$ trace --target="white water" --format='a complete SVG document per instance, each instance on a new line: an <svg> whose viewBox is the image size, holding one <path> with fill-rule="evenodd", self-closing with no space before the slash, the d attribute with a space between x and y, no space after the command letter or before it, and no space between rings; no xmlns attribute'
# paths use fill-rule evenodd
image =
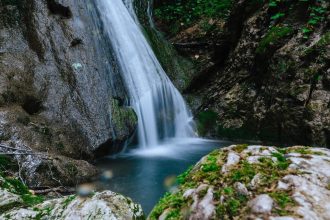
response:
<svg viewBox="0 0 330 220"><path fill-rule="evenodd" d="M172 83L161 66L142 32L133 8L133 0L97 0L96 3L106 32L111 41L112 47L130 98L130 104L134 109L138 117L138 139L140 148L152 148L160 145L165 140L171 138L187 138L195 136L194 125L191 114L185 103L184 99Z"/></svg>

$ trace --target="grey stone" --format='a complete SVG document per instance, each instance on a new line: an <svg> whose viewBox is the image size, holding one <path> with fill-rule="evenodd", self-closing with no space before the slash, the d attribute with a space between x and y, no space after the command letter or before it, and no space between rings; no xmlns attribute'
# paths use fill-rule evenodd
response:
<svg viewBox="0 0 330 220"><path fill-rule="evenodd" d="M273 200L270 196L266 194L261 194L263 195L258 195L257 197L250 201L249 201L248 205L251 209L252 212L257 213L261 213L268 214L271 212L273 205L274 201Z"/></svg>

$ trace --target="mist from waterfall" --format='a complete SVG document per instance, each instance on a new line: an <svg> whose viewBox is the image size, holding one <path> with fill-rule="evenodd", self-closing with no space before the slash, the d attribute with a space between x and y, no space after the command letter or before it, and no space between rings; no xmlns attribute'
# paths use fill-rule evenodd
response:
<svg viewBox="0 0 330 220"><path fill-rule="evenodd" d="M134 108L138 118L138 140L140 148L151 148L157 146L169 138L186 138L195 136L195 128L192 116L182 96L172 83L161 66L145 37L142 31L133 7L133 0L97 0L96 4L100 14L103 25L103 29L110 40L113 52L126 88L128 92L130 105Z"/></svg>

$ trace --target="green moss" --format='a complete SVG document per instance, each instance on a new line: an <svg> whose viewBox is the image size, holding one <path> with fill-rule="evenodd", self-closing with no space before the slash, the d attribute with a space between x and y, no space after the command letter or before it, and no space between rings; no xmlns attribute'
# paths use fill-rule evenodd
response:
<svg viewBox="0 0 330 220"><path fill-rule="evenodd" d="M210 131L216 128L217 116L218 118L217 113L211 110L207 110L207 111L200 112L197 117L197 125L198 133L201 135L205 135Z"/></svg>
<svg viewBox="0 0 330 220"><path fill-rule="evenodd" d="M190 173L193 168L193 166L190 166L184 173L180 174L177 178L177 182L180 184L184 184L186 181L187 177Z"/></svg>
<svg viewBox="0 0 330 220"><path fill-rule="evenodd" d="M129 127L134 127L138 120L136 115L133 109L126 107L120 105L119 100L115 99L112 99L111 102L111 111L112 117L111 117L113 125L114 128L116 133L120 134L124 131Z"/></svg>
<svg viewBox="0 0 330 220"><path fill-rule="evenodd" d="M279 179L292 172L287 169L290 163L284 155L289 150L283 150L278 153L274 153L269 157L261 157L258 163L249 164L247 160L243 159L228 172L224 173L220 172L220 168L225 161L228 155L227 151L215 150L208 155L197 167L189 168L186 172L179 176L182 180L177 193L173 194L166 194L164 198L157 204L150 215L150 219L157 219L166 209L168 214L168 219L185 219L184 210L191 206L193 202L191 198L183 199L183 193L188 189L195 189L202 184L206 184L213 186L214 194L214 201L216 205L216 219L234 219L248 211L246 207L248 201L248 197L235 190L233 186L238 182L248 185L257 174L261 175L261 180L257 188L249 192L256 194L260 194L269 193L269 191ZM275 214L282 215L289 212L287 208L293 203L288 193L277 192L271 194L278 205L273 209ZM247 148L247 145L237 145L233 150L240 152ZM198 198L203 198L207 192L207 189L198 192ZM274 156L277 160L273 161Z"/></svg>
<svg viewBox="0 0 330 220"><path fill-rule="evenodd" d="M30 193L26 185L23 184L20 180L13 178L5 178L5 182L2 183L1 187L7 189L9 192L20 195L29 194L31 194Z"/></svg>
<svg viewBox="0 0 330 220"><path fill-rule="evenodd" d="M39 213L35 216L35 219L38 220L45 219L42 217L49 216L52 210L52 207L46 207L42 209L40 209L36 207L34 207L33 210Z"/></svg>
<svg viewBox="0 0 330 220"><path fill-rule="evenodd" d="M0 182L0 188L2 188L7 190L10 192L21 196L22 199L25 206L32 206L40 203L44 201L44 198L40 196L38 196L32 195L27 186L24 184L19 180L15 178L5 177L3 177L4 181L2 182Z"/></svg>
<svg viewBox="0 0 330 220"><path fill-rule="evenodd" d="M40 203L44 201L44 198L41 196L37 196L33 195L30 193L22 195L21 196L22 200L23 200L25 205L28 206L32 206Z"/></svg>
<svg viewBox="0 0 330 220"><path fill-rule="evenodd" d="M176 220L180 219L180 210L178 209L172 209L174 210L170 210L166 217L166 220Z"/></svg>
<svg viewBox="0 0 330 220"><path fill-rule="evenodd" d="M239 153L240 153L246 149L248 149L246 148L250 145L246 144L239 144L235 146L234 151L238 152Z"/></svg>
<svg viewBox="0 0 330 220"><path fill-rule="evenodd" d="M217 157L213 155L209 155L206 160L207 161L206 163L202 165L201 170L204 172L210 172L219 170L220 168L217 163Z"/></svg>
<svg viewBox="0 0 330 220"><path fill-rule="evenodd" d="M294 201L287 192L282 192L274 191L276 192L271 192L270 195L275 201L278 206L274 210L274 212L280 215L280 216L284 216L290 214L290 213L287 208L291 205L294 205Z"/></svg>
<svg viewBox="0 0 330 220"><path fill-rule="evenodd" d="M166 72L174 83L180 91L188 87L192 79L192 75L195 73L196 69L194 65L192 60L189 59L178 54L173 45L165 39L154 29L150 27L149 21L147 18L147 22L144 26L145 33L159 61L160 61ZM171 59L168 58L171 57Z"/></svg>
<svg viewBox="0 0 330 220"><path fill-rule="evenodd" d="M289 204L294 204L294 201L293 200L288 193L284 192L272 192L270 195L276 202L279 206L279 207L284 208Z"/></svg>
<svg viewBox="0 0 330 220"><path fill-rule="evenodd" d="M183 199L183 192L188 189L196 188L202 182L208 182L214 184L218 181L220 173L219 171L220 167L217 163L218 158L224 158L225 154L219 150L215 150L209 154L205 160L198 168L194 169L193 170L191 166L186 172L178 176L178 181L181 185L180 186L180 191L174 194L167 193L158 203L154 208L149 216L150 219L157 219L166 209L176 217L169 218L170 213L167 217L170 219L183 219L180 211L186 207L182 207L186 204L189 203L190 199ZM203 197L207 192L207 190L202 190L198 196Z"/></svg>
<svg viewBox="0 0 330 220"><path fill-rule="evenodd" d="M278 152L283 154L287 154L288 152L287 148L277 148L277 150Z"/></svg>
<svg viewBox="0 0 330 220"><path fill-rule="evenodd" d="M272 153L272 156L276 158L277 158L278 162L277 163L278 168L284 170L288 168L289 164L289 163L286 159L283 154L279 153Z"/></svg>
<svg viewBox="0 0 330 220"><path fill-rule="evenodd" d="M247 161L243 161L241 165L240 165L238 169L236 169L231 173L230 178L231 178L233 182L240 182L247 183L251 181L252 179L256 174L255 167L253 167L253 165L248 163Z"/></svg>
<svg viewBox="0 0 330 220"><path fill-rule="evenodd" d="M169 194L171 193L166 193L165 195L154 208L150 214L149 217L149 219L154 220L158 219L158 218L165 210L170 209L170 211L166 219L178 219L178 216L179 218L181 208L185 202L186 202L181 193Z"/></svg>
<svg viewBox="0 0 330 220"><path fill-rule="evenodd" d="M224 195L224 199L223 202L216 207L216 215L218 219L231 219L236 216L244 205L245 205L248 200L246 196L241 195L233 190L231 187L225 187L220 194Z"/></svg>
<svg viewBox="0 0 330 220"><path fill-rule="evenodd" d="M316 151L313 151L311 147L300 147L298 148L291 148L287 151L290 153L298 153L306 155L324 155L324 153Z"/></svg>
<svg viewBox="0 0 330 220"><path fill-rule="evenodd" d="M64 203L62 203L64 207L67 207L76 197L76 195L70 195L72 196L68 196L63 202Z"/></svg>
<svg viewBox="0 0 330 220"><path fill-rule="evenodd" d="M280 40L288 36L293 33L293 29L291 27L281 26L276 26L271 28L263 39L262 38L256 50L257 55L258 54L265 54L270 45L272 45L280 43Z"/></svg>

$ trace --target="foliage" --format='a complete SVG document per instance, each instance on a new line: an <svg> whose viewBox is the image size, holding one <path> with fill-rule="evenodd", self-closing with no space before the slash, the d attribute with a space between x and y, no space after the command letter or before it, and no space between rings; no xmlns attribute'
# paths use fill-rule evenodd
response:
<svg viewBox="0 0 330 220"><path fill-rule="evenodd" d="M303 38L308 39L310 35L321 22L325 20L327 12L326 4L325 4L327 0L270 0L268 5L271 10L272 11L276 13L271 15L270 19L277 22L283 17L287 14L291 14L289 13L291 12L286 9L292 9L294 5L304 5L308 7L308 11L306 16L308 17L307 22L301 29L302 35L303 33Z"/></svg>
<svg viewBox="0 0 330 220"><path fill-rule="evenodd" d="M291 27L283 26L273 26L266 35L260 42L256 50L256 53L260 54L264 54L267 50L270 45L277 44L283 38L291 34L293 31Z"/></svg>
<svg viewBox="0 0 330 220"><path fill-rule="evenodd" d="M195 21L200 19L204 17L207 18L215 18L224 17L228 16L230 9L232 5L232 0L180 0L176 1L172 1L168 3L163 3L160 7L155 10L155 14L156 18L172 26L187 26Z"/></svg>
<svg viewBox="0 0 330 220"><path fill-rule="evenodd" d="M325 18L327 9L321 4L325 2L325 0L316 0L314 4L309 7L309 19L305 27L302 28L302 32L305 39L308 39L310 34L312 33L316 26L318 26L322 20L323 21Z"/></svg>
<svg viewBox="0 0 330 220"><path fill-rule="evenodd" d="M280 13L280 12L272 16L271 17L270 19L272 20L276 20L285 16L285 14L284 13Z"/></svg>

